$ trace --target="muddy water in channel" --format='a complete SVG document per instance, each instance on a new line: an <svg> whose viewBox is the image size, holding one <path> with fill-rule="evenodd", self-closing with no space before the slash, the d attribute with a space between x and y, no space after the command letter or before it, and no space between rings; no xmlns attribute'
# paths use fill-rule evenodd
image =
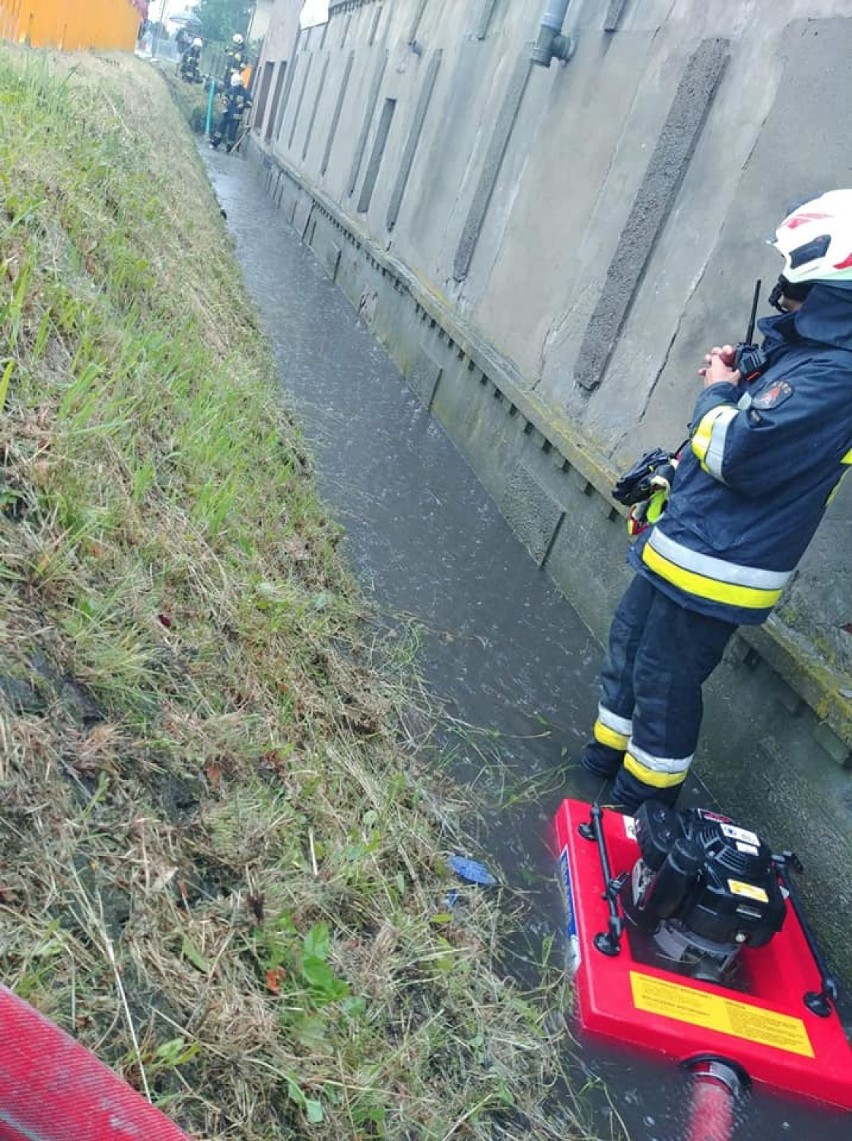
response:
<svg viewBox="0 0 852 1141"><path fill-rule="evenodd" d="M529 941L532 958L541 939L554 930L560 936L563 915L561 891L550 846L549 820L564 795L590 799L595 793L572 766L594 717L600 649L562 596L522 548L463 458L415 397L392 362L265 193L258 169L244 159L203 151L262 324L274 348L282 382L314 453L321 492L347 531L347 555L376 606L392 627L420 629L418 667L429 689L444 701L447 725L443 745L455 776L473 787L482 799L477 851L494 873L530 900ZM608 1086L615 1113L602 1096L592 1095L589 1126L600 1138L623 1137L619 1117L632 1141L682 1141L686 1127L686 1080L671 1065L644 1062L582 1043L576 1069L578 1084L599 1076ZM740 1113L734 1141L838 1141L852 1137L850 1118L754 1095ZM700 803L701 789L693 787L687 803Z"/></svg>

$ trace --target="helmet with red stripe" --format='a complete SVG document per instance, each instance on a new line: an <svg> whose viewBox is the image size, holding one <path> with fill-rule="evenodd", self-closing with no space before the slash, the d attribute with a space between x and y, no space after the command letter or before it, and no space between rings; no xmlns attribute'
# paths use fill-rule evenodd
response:
<svg viewBox="0 0 852 1141"><path fill-rule="evenodd" d="M783 280L792 284L821 282L852 287L852 189L838 189L823 194L796 207L778 226L775 239L769 241L784 257Z"/></svg>

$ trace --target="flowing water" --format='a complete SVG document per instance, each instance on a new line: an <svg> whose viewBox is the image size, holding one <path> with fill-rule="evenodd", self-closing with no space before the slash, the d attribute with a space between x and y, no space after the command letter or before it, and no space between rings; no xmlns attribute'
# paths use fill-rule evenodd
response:
<svg viewBox="0 0 852 1141"><path fill-rule="evenodd" d="M249 289L279 365L281 382L313 452L321 492L346 530L346 552L365 589L391 629L418 629L417 668L444 708L443 754L451 757L453 777L471 786L480 802L477 855L528 900L531 947L564 924L561 891L550 841L550 821L563 796L588 800L598 792L573 765L594 718L601 650L559 591L526 553L461 455L406 384L398 370L263 190L261 173L249 161L203 151ZM594 1128L601 1137L620 1137L619 1117L632 1141L682 1141L686 1132L687 1079L669 1064L630 1057L612 1049L581 1042L576 1079L603 1078L613 1105L592 1093ZM755 1093L739 1111L734 1141L841 1141L852 1136L849 1117ZM707 802L699 785L690 783L686 803Z"/></svg>

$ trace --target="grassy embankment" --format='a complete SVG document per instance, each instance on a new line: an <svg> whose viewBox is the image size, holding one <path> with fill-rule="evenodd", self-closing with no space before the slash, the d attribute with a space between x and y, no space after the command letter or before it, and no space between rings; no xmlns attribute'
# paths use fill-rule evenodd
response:
<svg viewBox="0 0 852 1141"><path fill-rule="evenodd" d="M115 1067L194 1135L211 1138L579 1136L579 1126L543 1111L560 1050L545 1011L565 995L524 996L494 961L500 901L466 888L462 918L446 913L448 833L430 806L442 799L399 730L405 686L377 670L364 606L336 549L341 532L318 501L299 432L280 405L272 360L243 291L223 225L189 133L154 68L133 60L57 57L0 48L0 243L2 350L0 361L0 745L2 749L1 978Z"/></svg>

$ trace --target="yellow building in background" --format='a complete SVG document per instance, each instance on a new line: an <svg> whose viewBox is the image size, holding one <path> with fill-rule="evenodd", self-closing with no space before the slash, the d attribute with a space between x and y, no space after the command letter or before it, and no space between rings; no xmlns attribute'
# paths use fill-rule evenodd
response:
<svg viewBox="0 0 852 1141"><path fill-rule="evenodd" d="M70 51L90 49L134 50L140 23L140 12L131 0L21 0L0 0L0 38L27 44L34 47L47 47Z"/></svg>

